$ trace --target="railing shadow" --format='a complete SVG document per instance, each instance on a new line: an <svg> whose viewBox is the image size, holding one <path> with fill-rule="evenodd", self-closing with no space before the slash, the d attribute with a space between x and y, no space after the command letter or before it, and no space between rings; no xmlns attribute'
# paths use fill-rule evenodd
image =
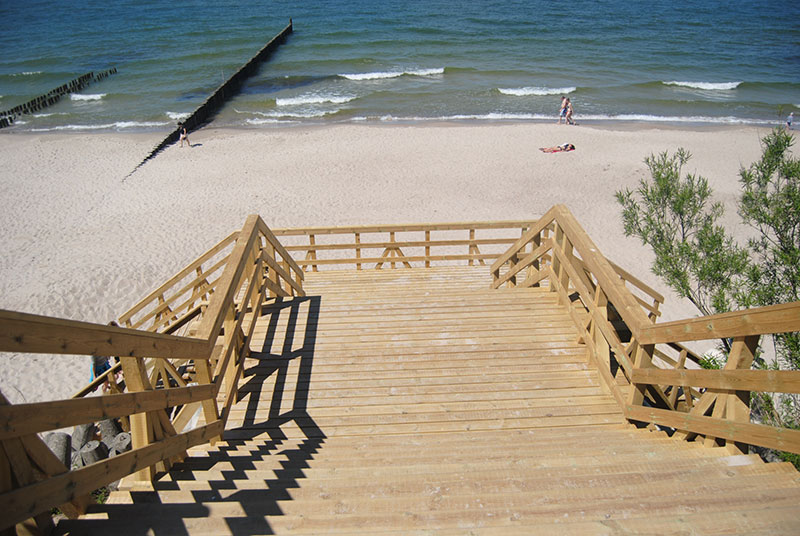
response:
<svg viewBox="0 0 800 536"><path fill-rule="evenodd" d="M245 369L236 403L248 399L243 419L229 420L224 442L209 450L207 456L191 457L175 465L169 473L163 474L154 482L154 491L131 491L131 504L94 505L89 512L106 515L108 519L63 520L58 526L58 534L101 534L124 528L125 534L188 535L195 526L208 525L236 535L273 534L273 530L265 516L283 515L279 502L291 500L289 489L298 488L314 456L323 446L326 436L307 411L317 332L320 297L306 297L279 301L263 306L260 322L267 322L265 339L260 352L251 352L249 362L258 361ZM290 438L281 428L292 423L302 432L303 437ZM258 420L263 413L263 397L269 397L268 413L265 419ZM296 383L290 384L290 366L296 371ZM234 411L232 418L240 416Z"/></svg>

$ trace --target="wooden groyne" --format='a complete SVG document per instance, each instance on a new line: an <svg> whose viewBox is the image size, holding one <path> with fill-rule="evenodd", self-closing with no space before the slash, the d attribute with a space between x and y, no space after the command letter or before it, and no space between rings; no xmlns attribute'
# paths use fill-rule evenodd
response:
<svg viewBox="0 0 800 536"><path fill-rule="evenodd" d="M221 85L187 118L181 122L188 132L195 130L208 121L229 99L238 94L245 79L253 75L260 63L268 59L271 54L280 46L293 31L292 19L290 19L289 24ZM180 128L176 126L175 130L170 133L137 167L134 171L158 154L164 148L180 139Z"/></svg>
<svg viewBox="0 0 800 536"><path fill-rule="evenodd" d="M117 72L117 68L112 68L98 73L90 72L80 76L65 84L53 89L48 92L33 99L8 110L0 111L0 128L4 128L10 126L18 115L33 113L52 105L58 102L64 95L82 90L92 83L103 79Z"/></svg>

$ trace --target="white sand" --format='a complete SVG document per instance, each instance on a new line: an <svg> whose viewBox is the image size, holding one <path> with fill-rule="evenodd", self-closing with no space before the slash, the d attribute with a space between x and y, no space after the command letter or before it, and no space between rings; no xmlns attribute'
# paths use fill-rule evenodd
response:
<svg viewBox="0 0 800 536"><path fill-rule="evenodd" d="M248 214L259 213L270 227L524 219L540 215L555 203L566 203L606 255L666 295L665 320L696 315L690 305L681 302L649 272L650 251L621 233L620 210L612 194L621 187L633 187L648 173L642 159L649 154L684 147L694 155L686 170L705 176L726 206L726 223L737 223L738 170L758 158L765 129L741 128L681 130L646 128L610 129L533 124L503 125L349 125L252 131L207 129L190 134L194 148L170 147L131 176L124 178L161 139L160 134L0 134L0 250L0 308L103 323L116 317L213 244L242 225ZM0 389L13 403L66 398L89 380L89 357L4 355ZM543 154L537 147L573 142L578 150L564 154Z"/></svg>

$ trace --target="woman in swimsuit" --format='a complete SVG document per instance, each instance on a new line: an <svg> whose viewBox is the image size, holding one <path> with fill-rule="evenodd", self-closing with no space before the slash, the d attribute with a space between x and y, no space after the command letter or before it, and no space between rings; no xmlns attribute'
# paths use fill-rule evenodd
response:
<svg viewBox="0 0 800 536"><path fill-rule="evenodd" d="M540 148L540 151L547 153L563 152L567 152L575 150L574 144L568 143L564 143L553 147L546 147Z"/></svg>

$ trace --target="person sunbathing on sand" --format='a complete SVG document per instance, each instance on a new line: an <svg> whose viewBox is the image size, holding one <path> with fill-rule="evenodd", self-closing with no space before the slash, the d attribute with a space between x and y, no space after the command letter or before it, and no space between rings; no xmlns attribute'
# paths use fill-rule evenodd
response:
<svg viewBox="0 0 800 536"><path fill-rule="evenodd" d="M566 152L575 150L575 146L570 143L565 143L552 147L543 147L539 150L546 153Z"/></svg>

